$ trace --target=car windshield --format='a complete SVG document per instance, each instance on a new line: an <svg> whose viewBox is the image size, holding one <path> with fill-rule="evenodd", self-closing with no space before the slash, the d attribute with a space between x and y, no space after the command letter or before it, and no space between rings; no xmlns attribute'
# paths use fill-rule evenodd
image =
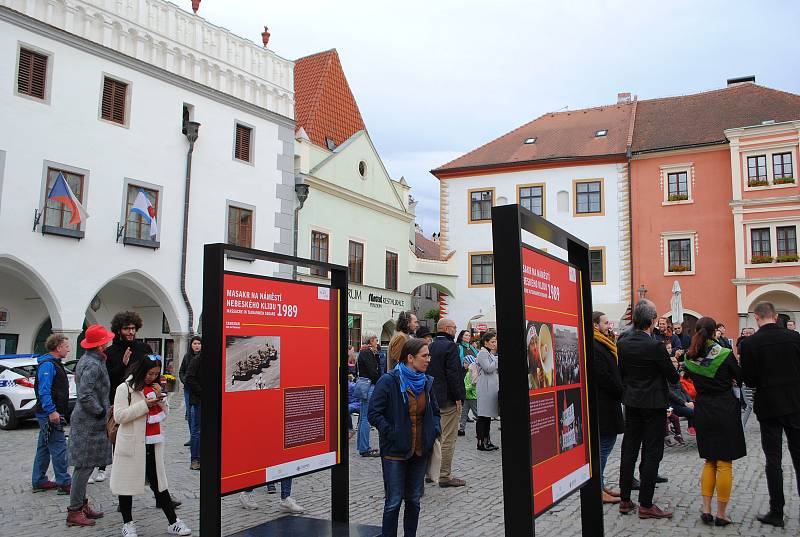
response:
<svg viewBox="0 0 800 537"><path fill-rule="evenodd" d="M36 373L37 365L26 365L22 366L10 368L12 372L24 377L28 378L35 377Z"/></svg>

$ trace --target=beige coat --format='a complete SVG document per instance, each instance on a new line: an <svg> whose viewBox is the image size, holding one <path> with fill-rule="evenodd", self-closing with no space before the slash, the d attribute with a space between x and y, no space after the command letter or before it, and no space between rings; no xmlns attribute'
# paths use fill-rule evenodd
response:
<svg viewBox="0 0 800 537"><path fill-rule="evenodd" d="M146 456L145 433L148 408L143 393L139 391L131 391L131 403L128 403L128 385L127 381L117 386L114 402L114 420L120 424L117 435L113 457L113 465L111 469L110 487L113 494L131 496L143 494L145 490L145 478ZM168 488L163 456L165 443L157 443L154 448L159 492ZM168 413L168 404L166 400L158 404Z"/></svg>

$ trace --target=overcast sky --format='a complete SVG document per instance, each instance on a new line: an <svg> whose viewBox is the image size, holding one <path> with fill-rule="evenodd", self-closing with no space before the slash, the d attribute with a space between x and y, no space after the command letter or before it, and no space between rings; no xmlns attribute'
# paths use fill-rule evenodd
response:
<svg viewBox="0 0 800 537"><path fill-rule="evenodd" d="M800 10L800 1L623 1L497 0L493 2L465 0L331 1L202 0L199 16L259 43L263 24L271 29L270 49L290 60L335 47L373 140L393 179L406 178L418 203L417 219L428 235L438 229L438 182L428 171L549 111L589 107L616 102L617 92L630 91L641 99L698 92L723 87L727 78L753 74L759 84L800 94L800 40L796 39ZM189 10L191 0L172 0Z"/></svg>

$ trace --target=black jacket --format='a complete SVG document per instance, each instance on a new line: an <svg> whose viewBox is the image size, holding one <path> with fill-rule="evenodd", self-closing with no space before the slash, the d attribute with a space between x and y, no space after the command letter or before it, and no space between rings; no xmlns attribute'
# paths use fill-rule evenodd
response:
<svg viewBox="0 0 800 537"><path fill-rule="evenodd" d="M668 383L679 381L679 374L672 364L664 344L655 340L647 333L640 330L636 330L623 340L618 342L619 365L625 390L623 400L625 406L650 409L665 409L669 406L668 389Z"/></svg>
<svg viewBox="0 0 800 537"><path fill-rule="evenodd" d="M369 347L360 351L357 358L357 366L358 376L369 378L373 385L377 383L381 375L380 370L379 356L373 352Z"/></svg>
<svg viewBox="0 0 800 537"><path fill-rule="evenodd" d="M181 364L179 371L179 378L181 383L185 385L186 381L186 372L187 374L189 364L196 355L190 350L184 355Z"/></svg>
<svg viewBox="0 0 800 537"><path fill-rule="evenodd" d="M193 355L188 366L185 377L185 387L189 394L189 403L193 405L201 403L202 391L202 361L201 354Z"/></svg>
<svg viewBox="0 0 800 537"><path fill-rule="evenodd" d="M692 402L691 396L686 391L680 381L669 383L669 398L670 406L675 407L685 407L687 402Z"/></svg>
<svg viewBox="0 0 800 537"><path fill-rule="evenodd" d="M800 412L800 334L772 323L761 326L755 334L740 341L740 353L744 384L755 389L754 410L760 420L783 416Z"/></svg>
<svg viewBox="0 0 800 537"><path fill-rule="evenodd" d="M107 348L105 352L106 356L106 365L108 372L110 384L109 402L113 404L117 387L126 379L128 370L136 363L140 360L153 353L150 346L140 340L135 340L130 343L122 341L118 335L113 341L112 345ZM122 360L125 350L130 347L132 351L127 367Z"/></svg>
<svg viewBox="0 0 800 537"><path fill-rule="evenodd" d="M454 341L454 337L444 332L439 332L429 346L431 358L427 373L434 378L433 390L440 408L447 408L455 405L455 401L464 401L466 397L464 382L464 374L457 345Z"/></svg>
<svg viewBox="0 0 800 537"><path fill-rule="evenodd" d="M594 339L593 344L594 351L593 362L594 381L596 381L599 419L599 435L603 437L614 436L624 432L624 422L622 410L623 383L617 361L609 349L604 345Z"/></svg>

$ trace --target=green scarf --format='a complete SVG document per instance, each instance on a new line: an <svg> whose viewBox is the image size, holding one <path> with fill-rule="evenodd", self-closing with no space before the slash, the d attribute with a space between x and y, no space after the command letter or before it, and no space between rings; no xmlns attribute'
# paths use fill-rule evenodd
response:
<svg viewBox="0 0 800 537"><path fill-rule="evenodd" d="M706 353L696 356L687 356L684 363L685 367L692 373L709 378L714 378L717 371L731 353L731 350L723 347L713 339L706 342Z"/></svg>

